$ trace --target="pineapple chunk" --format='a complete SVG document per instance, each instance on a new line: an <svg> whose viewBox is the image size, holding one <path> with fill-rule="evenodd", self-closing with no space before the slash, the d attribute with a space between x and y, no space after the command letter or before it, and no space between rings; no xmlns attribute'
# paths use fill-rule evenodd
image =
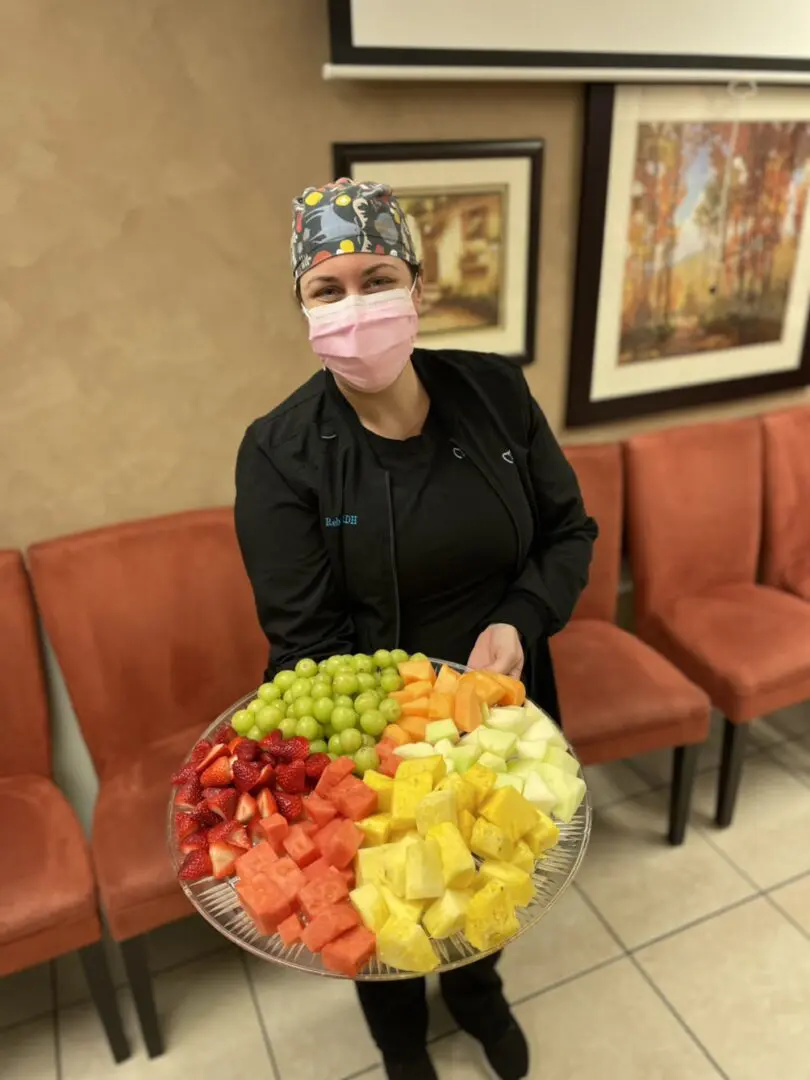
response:
<svg viewBox="0 0 810 1080"><path fill-rule="evenodd" d="M349 898L367 929L377 934L389 917L389 911L380 889L377 885L369 883L356 888L350 892Z"/></svg>
<svg viewBox="0 0 810 1080"><path fill-rule="evenodd" d="M412 844L419 842L417 835L413 834L394 844L386 845L387 853L383 866L384 872L383 882L390 887L395 894L401 897L405 897L406 881L406 855L408 847Z"/></svg>
<svg viewBox="0 0 810 1080"><path fill-rule="evenodd" d="M475 874L475 863L469 848L457 826L448 821L432 827L427 836L436 841L440 850L444 881L447 888L452 890L465 889L469 886Z"/></svg>
<svg viewBox="0 0 810 1080"><path fill-rule="evenodd" d="M380 813L358 821L355 825L364 833L364 843L368 846L380 846L387 843L390 832L391 818L390 814Z"/></svg>
<svg viewBox="0 0 810 1080"><path fill-rule="evenodd" d="M447 776L436 785L435 791L450 791L455 795L458 813L464 810L471 812L475 811L477 804L477 793L475 788L466 781L464 777L456 773Z"/></svg>
<svg viewBox="0 0 810 1080"><path fill-rule="evenodd" d="M418 832L414 826L396 829L392 828L389 835L389 839L391 843L397 843L409 837L418 837Z"/></svg>
<svg viewBox="0 0 810 1080"><path fill-rule="evenodd" d="M475 822L472 833L470 845L471 851L482 858L487 858L508 861L514 856L514 841L498 826L479 816Z"/></svg>
<svg viewBox="0 0 810 1080"><path fill-rule="evenodd" d="M431 778L433 786L446 776L446 765L441 755L430 754L432 755L405 760L399 766L396 773L395 781L402 779L408 779L426 772Z"/></svg>
<svg viewBox="0 0 810 1080"><path fill-rule="evenodd" d="M496 773L482 765L477 763L465 772L463 776L464 781L473 786L476 792L476 808L494 787L496 777Z"/></svg>
<svg viewBox="0 0 810 1080"><path fill-rule="evenodd" d="M404 918L390 917L377 936L377 954L380 961L394 968L422 973L427 973L435 969L439 963L439 958L421 926Z"/></svg>
<svg viewBox="0 0 810 1080"><path fill-rule="evenodd" d="M364 783L375 791L378 797L378 811L390 814L393 789L393 778L385 775L375 770L367 770L362 777Z"/></svg>
<svg viewBox="0 0 810 1080"><path fill-rule="evenodd" d="M536 858L556 845L559 839L559 827L547 815L537 810L539 820L522 838Z"/></svg>
<svg viewBox="0 0 810 1080"><path fill-rule="evenodd" d="M530 875L534 872L535 866L535 858L530 848L524 840L520 840L516 845L514 854L511 863L525 872Z"/></svg>
<svg viewBox="0 0 810 1080"><path fill-rule="evenodd" d="M361 885L371 883L378 884L385 880L385 865L387 856L393 845L389 844L373 848L360 848L355 858L355 871L357 884Z"/></svg>
<svg viewBox="0 0 810 1080"><path fill-rule="evenodd" d="M398 774L394 780L392 797L391 814L391 828L395 829L414 828L416 818L416 809L421 800L432 791L433 781L430 773L424 772L412 776L400 778Z"/></svg>
<svg viewBox="0 0 810 1080"><path fill-rule="evenodd" d="M496 880L489 880L480 890L475 893L469 903L466 915L464 933L471 945L483 951L501 947L520 927L514 911L514 907L504 886Z"/></svg>
<svg viewBox="0 0 810 1080"><path fill-rule="evenodd" d="M538 811L512 787L503 787L495 791L484 800L480 808L480 815L493 824L499 826L506 835L515 842L531 829L538 821Z"/></svg>
<svg viewBox="0 0 810 1080"><path fill-rule="evenodd" d="M424 914L422 921L427 932L432 938L439 939L448 937L463 930L465 922L465 917L472 895L471 890L460 890L448 889L441 898L435 901Z"/></svg>
<svg viewBox="0 0 810 1080"><path fill-rule="evenodd" d="M456 797L452 791L433 791L422 799L416 809L416 827L421 836L426 836L431 828L444 822L457 823L458 819Z"/></svg>
<svg viewBox="0 0 810 1080"><path fill-rule="evenodd" d="M480 874L484 879L499 881L505 888L513 905L517 907L526 907L535 895L534 883L528 873L518 868L514 864L492 860L487 860L481 865Z"/></svg>
<svg viewBox="0 0 810 1080"><path fill-rule="evenodd" d="M406 856L405 899L410 900L434 899L441 896L445 890L445 886L440 849L436 839L426 838L407 845Z"/></svg>
<svg viewBox="0 0 810 1080"><path fill-rule="evenodd" d="M426 904L420 901L409 901L397 896L387 885L381 885L380 891L387 908L392 917L403 918L415 923L419 923Z"/></svg>
<svg viewBox="0 0 810 1080"><path fill-rule="evenodd" d="M473 813L465 809L459 811L459 830L464 840L468 847L471 845L472 833L475 823L475 817Z"/></svg>

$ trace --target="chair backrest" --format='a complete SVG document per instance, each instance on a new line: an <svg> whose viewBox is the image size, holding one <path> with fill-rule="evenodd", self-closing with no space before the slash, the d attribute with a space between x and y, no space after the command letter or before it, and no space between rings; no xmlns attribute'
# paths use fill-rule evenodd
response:
<svg viewBox="0 0 810 1080"><path fill-rule="evenodd" d="M717 586L756 582L760 546L763 484L761 424L755 419L681 427L631 438L625 445L628 542L634 585L636 614L640 631L646 618L664 613L678 597L699 594Z"/></svg>
<svg viewBox="0 0 810 1080"><path fill-rule="evenodd" d="M765 505L763 551L763 576L766 583L779 587L786 586L786 577L798 565L810 564L810 408L805 407L769 414L763 418L765 469Z"/></svg>
<svg viewBox="0 0 810 1080"><path fill-rule="evenodd" d="M43 622L57 655L84 736L99 774L110 764L185 726L204 726L231 703L257 685L267 661L268 645L259 627L251 593L237 545L231 509L213 509L118 525L35 545L29 553L33 583Z"/></svg>
<svg viewBox="0 0 810 1080"><path fill-rule="evenodd" d="M595 544L588 585L581 596L572 617L615 621L620 573L623 514L623 482L621 449L619 444L604 445L585 445L565 448L565 454L577 476L587 511L596 520L599 527L599 535Z"/></svg>
<svg viewBox="0 0 810 1080"><path fill-rule="evenodd" d="M0 732L6 752L0 755L0 777L29 774L50 776L50 746L47 695L36 615L29 581L20 551L0 551Z"/></svg>

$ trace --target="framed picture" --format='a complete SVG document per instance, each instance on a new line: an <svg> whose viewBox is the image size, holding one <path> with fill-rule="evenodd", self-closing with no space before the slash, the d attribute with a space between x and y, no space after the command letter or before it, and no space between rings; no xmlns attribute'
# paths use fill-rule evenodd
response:
<svg viewBox="0 0 810 1080"><path fill-rule="evenodd" d="M368 144L339 144L334 147L334 176L389 183L403 206L422 265L424 286L418 345L428 348L449 348L501 353L524 365L533 361L537 311L542 142L475 142Z"/></svg>
<svg viewBox="0 0 810 1080"><path fill-rule="evenodd" d="M581 426L773 392L810 383L810 213L810 103L804 90L787 88L593 85L588 90L582 190L567 415L568 426Z"/></svg>

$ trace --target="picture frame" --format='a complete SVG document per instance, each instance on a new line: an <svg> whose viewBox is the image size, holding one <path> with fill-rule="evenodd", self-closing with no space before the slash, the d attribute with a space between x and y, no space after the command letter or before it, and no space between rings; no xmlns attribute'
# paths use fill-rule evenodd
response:
<svg viewBox="0 0 810 1080"><path fill-rule="evenodd" d="M499 353L524 366L534 361L538 311L538 266L540 245L543 144L540 140L502 141L404 142L392 143L340 143L333 146L334 176L384 182L393 189L406 214L422 264L423 294L418 345L427 348L450 348Z"/></svg>
<svg viewBox="0 0 810 1080"><path fill-rule="evenodd" d="M801 88L663 85L588 86L566 421L568 427L592 425L777 392L810 384L810 191L810 104Z"/></svg>

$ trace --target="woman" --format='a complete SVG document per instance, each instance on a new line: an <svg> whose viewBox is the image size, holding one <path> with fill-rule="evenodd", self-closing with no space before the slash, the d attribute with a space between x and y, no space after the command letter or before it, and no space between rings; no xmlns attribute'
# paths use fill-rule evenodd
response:
<svg viewBox="0 0 810 1080"><path fill-rule="evenodd" d="M235 513L238 537L262 625L272 647L268 677L300 660L393 646L522 677L532 698L556 718L558 707L547 638L565 625L586 582L597 525L586 515L576 480L517 366L499 357L466 352L414 349L423 290L419 264L403 212L387 186L343 179L320 189L307 189L294 203L292 259L296 293L307 320L311 344L324 368L286 401L249 427L237 456ZM504 1080L528 1076L528 1046L503 996L493 957L444 976L441 990L458 1025L480 1041L493 1069ZM433 1080L436 1076L426 1051L427 1009L422 979L388 984L357 984L361 1004L390 1079Z"/></svg>

